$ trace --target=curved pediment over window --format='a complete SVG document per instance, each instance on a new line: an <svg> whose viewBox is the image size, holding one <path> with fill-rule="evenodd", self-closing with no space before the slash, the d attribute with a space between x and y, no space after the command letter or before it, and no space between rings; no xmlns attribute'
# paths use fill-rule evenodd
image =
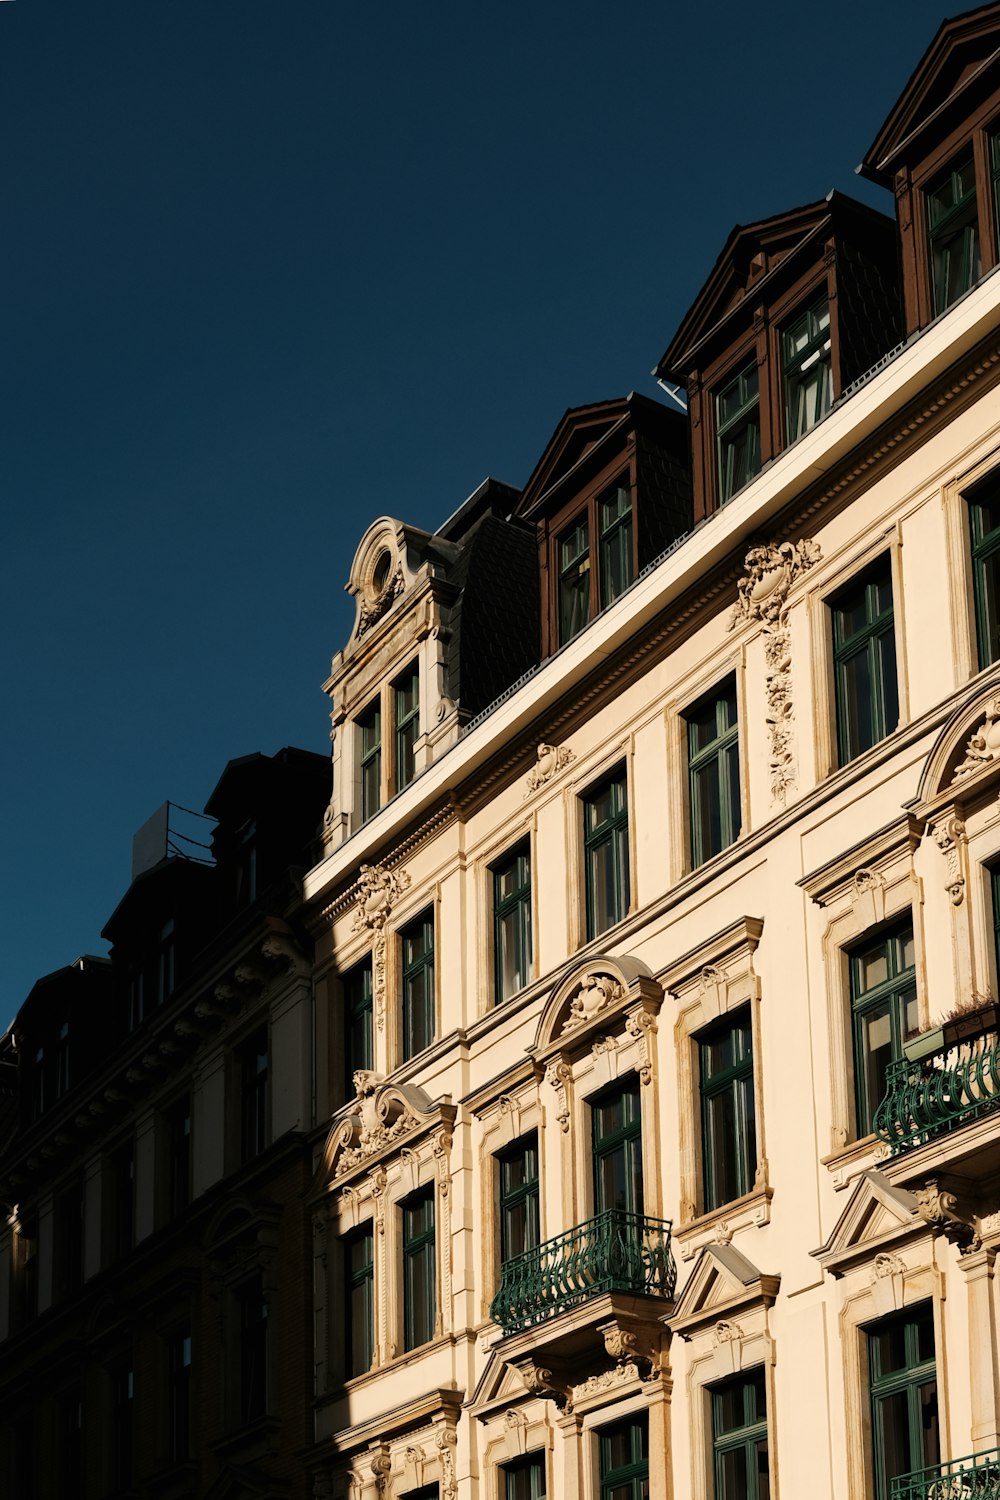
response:
<svg viewBox="0 0 1000 1500"><path fill-rule="evenodd" d="M972 789L1000 778L1000 681L995 679L986 689L981 688L955 712L943 727L925 764L918 792L918 800L922 803L931 802L945 794L964 799Z"/></svg>
<svg viewBox="0 0 1000 1500"><path fill-rule="evenodd" d="M442 1124L451 1127L457 1110L448 1100L433 1101L418 1085L387 1082L381 1074L367 1070L358 1070L353 1076L355 1097L333 1123L325 1144L316 1185L348 1174L375 1161L396 1145L426 1129Z"/></svg>
<svg viewBox="0 0 1000 1500"><path fill-rule="evenodd" d="M368 528L356 552L346 589L356 600L358 609L354 634L360 637L384 615L405 586L404 558L405 544L403 527L399 522L383 516Z"/></svg>
<svg viewBox="0 0 1000 1500"><path fill-rule="evenodd" d="M645 993L663 997L647 965L631 956L613 957L604 953L590 957L571 972L553 992L541 1016L535 1046L536 1052L541 1055L556 1047L561 1049L586 1036L594 1029L607 1027L609 1018L626 1009Z"/></svg>

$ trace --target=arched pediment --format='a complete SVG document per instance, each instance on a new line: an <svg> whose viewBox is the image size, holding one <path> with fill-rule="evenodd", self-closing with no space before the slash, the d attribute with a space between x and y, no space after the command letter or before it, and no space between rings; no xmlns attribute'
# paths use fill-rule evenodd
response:
<svg viewBox="0 0 1000 1500"><path fill-rule="evenodd" d="M381 1074L361 1069L354 1074L355 1097L333 1123L328 1134L313 1189L318 1192L331 1179L342 1176L382 1155L399 1141L435 1124L453 1124L456 1111L448 1100L434 1101L417 1085L386 1082Z"/></svg>
<svg viewBox="0 0 1000 1500"><path fill-rule="evenodd" d="M252 1234L256 1236L264 1224L270 1225L280 1214L278 1206L272 1203L255 1202L243 1196L228 1198L209 1219L204 1235L203 1243L209 1254Z"/></svg>
<svg viewBox="0 0 1000 1500"><path fill-rule="evenodd" d="M636 998L644 983L661 994L647 965L632 956L615 957L597 953L575 967L553 992L543 1011L536 1036L535 1051L542 1054L556 1044L561 1045L577 1036L584 1036L593 1025L606 1024L608 1014L617 1011Z"/></svg>
<svg viewBox="0 0 1000 1500"><path fill-rule="evenodd" d="M960 705L942 728L926 761L918 789L918 802L927 804L948 790L964 793L966 787L989 779L990 770L1000 774L1000 679L994 678L987 688L980 687Z"/></svg>

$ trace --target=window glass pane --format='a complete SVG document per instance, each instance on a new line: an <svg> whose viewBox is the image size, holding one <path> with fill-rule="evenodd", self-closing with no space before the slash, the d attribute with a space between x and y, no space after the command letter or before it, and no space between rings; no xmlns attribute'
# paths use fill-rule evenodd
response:
<svg viewBox="0 0 1000 1500"><path fill-rule="evenodd" d="M403 1023L403 1051L404 1061L431 1044L434 1036L434 937L433 916L425 915L405 929L401 935L403 978L402 1013Z"/></svg>
<svg viewBox="0 0 1000 1500"><path fill-rule="evenodd" d="M729 679L718 691L692 706L684 716L688 727L689 782L692 864L697 866L730 845L740 832L739 747L735 679Z"/></svg>
<svg viewBox="0 0 1000 1500"><path fill-rule="evenodd" d="M632 582L632 528L630 492L626 486L620 485L598 502L598 527L600 538L600 587L601 607L606 609Z"/></svg>
<svg viewBox="0 0 1000 1500"><path fill-rule="evenodd" d="M621 775L593 791L584 802L587 938L595 937L622 919L629 907L628 823L625 777Z"/></svg>
<svg viewBox="0 0 1000 1500"><path fill-rule="evenodd" d="M881 559L832 601L838 741L841 765L863 752L896 728L899 720L891 572L888 558Z"/></svg>
<svg viewBox="0 0 1000 1500"><path fill-rule="evenodd" d="M585 519L577 523L559 538L559 644L564 644L575 636L587 622L590 614L589 547L587 524Z"/></svg>

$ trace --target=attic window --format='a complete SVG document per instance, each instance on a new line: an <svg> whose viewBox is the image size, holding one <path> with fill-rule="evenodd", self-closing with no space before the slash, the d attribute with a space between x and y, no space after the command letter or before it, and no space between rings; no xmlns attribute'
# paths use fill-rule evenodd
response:
<svg viewBox="0 0 1000 1500"><path fill-rule="evenodd" d="M379 554L375 562L372 574L372 584L373 592L377 596L383 593L388 584L392 566L392 557L388 549L383 549Z"/></svg>
<svg viewBox="0 0 1000 1500"><path fill-rule="evenodd" d="M935 315L942 313L977 282L981 274L980 238L976 194L974 158L971 154L950 167L934 188L927 193L928 226Z"/></svg>

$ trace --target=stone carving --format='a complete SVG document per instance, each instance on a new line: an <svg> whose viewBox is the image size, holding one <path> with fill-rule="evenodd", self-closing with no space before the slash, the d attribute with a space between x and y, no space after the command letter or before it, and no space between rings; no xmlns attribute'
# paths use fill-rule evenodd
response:
<svg viewBox="0 0 1000 1500"><path fill-rule="evenodd" d="M862 866L855 872L850 896L855 928L859 932L883 920L885 913L885 879L879 872Z"/></svg>
<svg viewBox="0 0 1000 1500"><path fill-rule="evenodd" d="M517 1361L516 1368L530 1394L555 1400L557 1404L568 1412L572 1410L572 1387L550 1368L539 1366L530 1358L522 1361Z"/></svg>
<svg viewBox="0 0 1000 1500"><path fill-rule="evenodd" d="M262 942L261 953L265 958L285 964L287 971L302 974L309 973L309 964L295 942L289 935L273 932Z"/></svg>
<svg viewBox="0 0 1000 1500"><path fill-rule="evenodd" d="M570 1121L570 1110L568 1098L568 1086L572 1079L572 1068L568 1063L554 1059L548 1065L545 1075L546 1081L555 1089L557 1098L557 1120L563 1133L568 1133Z"/></svg>
<svg viewBox="0 0 1000 1500"><path fill-rule="evenodd" d="M929 828L930 836L946 858L948 873L946 887L953 905L961 905L964 897L965 879L961 872L961 845L966 841L966 830L964 822L956 816L950 816Z"/></svg>
<svg viewBox="0 0 1000 1500"><path fill-rule="evenodd" d="M618 1048L618 1043L616 1038L612 1036L599 1035L594 1040L592 1044L591 1050L593 1054L598 1055L614 1052Z"/></svg>
<svg viewBox="0 0 1000 1500"><path fill-rule="evenodd" d="M638 1360L648 1364L653 1375L660 1374L662 1359L662 1331L654 1325L636 1328L624 1328L616 1321L600 1325L598 1330L602 1335L606 1351L617 1363L635 1367Z"/></svg>
<svg viewBox="0 0 1000 1500"><path fill-rule="evenodd" d="M504 1424L506 1429L508 1457L512 1458L521 1456L527 1451L527 1432L528 1424L527 1419L523 1413L510 1407L503 1414Z"/></svg>
<svg viewBox="0 0 1000 1500"><path fill-rule="evenodd" d="M618 1385L630 1383L637 1375L636 1367L631 1362L617 1363L609 1369L591 1376L573 1388L572 1397L574 1403L581 1402L593 1396L601 1395Z"/></svg>
<svg viewBox="0 0 1000 1500"><path fill-rule="evenodd" d="M744 1336L743 1329L737 1322L729 1320L721 1320L716 1323L713 1332L714 1341L717 1346L734 1342L741 1342Z"/></svg>
<svg viewBox="0 0 1000 1500"><path fill-rule="evenodd" d="M340 1121L333 1134L331 1145L331 1167L334 1177L352 1169L368 1158L382 1151L431 1117L434 1108L423 1090L416 1086L387 1084L381 1074L368 1070L357 1070L353 1077L356 1093L354 1112Z"/></svg>
<svg viewBox="0 0 1000 1500"><path fill-rule="evenodd" d="M385 1209L387 1186L388 1182L386 1170L380 1166L370 1174L371 1194L374 1203L376 1227L379 1235L384 1235L385 1229Z"/></svg>
<svg viewBox="0 0 1000 1500"><path fill-rule="evenodd" d="M979 1223L980 1239L1000 1232L1000 1212L995 1211L980 1217Z"/></svg>
<svg viewBox="0 0 1000 1500"><path fill-rule="evenodd" d="M423 1488L423 1472L426 1459L424 1452L421 1448L411 1445L404 1449L403 1457L404 1467L411 1472L414 1488Z"/></svg>
<svg viewBox="0 0 1000 1500"><path fill-rule="evenodd" d="M648 1085L652 1078L651 1047L650 1037L657 1029L654 1017L647 1011L640 1009L631 1013L626 1017L625 1030L638 1044L638 1071L641 1084Z"/></svg>
<svg viewBox="0 0 1000 1500"><path fill-rule="evenodd" d="M375 591L374 586L370 591L366 589L361 599L357 634L359 638L384 615L396 597L404 590L404 579L402 561L398 560L395 569L379 591Z"/></svg>
<svg viewBox="0 0 1000 1500"><path fill-rule="evenodd" d="M402 892L410 886L410 877L404 870L392 871L381 865L361 865L355 897L356 905L352 930L359 932L367 928L373 931L373 995L376 1023L380 1031L384 1027L386 986L386 954L385 925Z"/></svg>
<svg viewBox="0 0 1000 1500"><path fill-rule="evenodd" d="M952 779L953 783L981 769L984 765L996 761L1000 755L1000 695L991 700L985 711L984 719L971 736L967 746L965 757L955 768Z"/></svg>
<svg viewBox="0 0 1000 1500"><path fill-rule="evenodd" d="M440 1454L441 1470L441 1500L456 1500L458 1488L455 1459L455 1451L457 1447L457 1434L453 1426L447 1425L440 1428L436 1437L436 1445Z"/></svg>
<svg viewBox="0 0 1000 1500"><path fill-rule="evenodd" d="M610 975L588 972L581 977L576 993L571 998L569 1012L563 1027L563 1034L594 1018L610 1005L624 995L622 984Z"/></svg>
<svg viewBox="0 0 1000 1500"><path fill-rule="evenodd" d="M766 544L750 549L745 558L745 573L737 584L738 598L731 617L730 630L740 621L756 621L761 625L764 635L766 715L770 745L769 760L772 801L783 805L796 780L793 731L794 711L792 697L790 636L787 627L787 597L792 584L798 576L820 560L821 554L818 544L810 539L796 543Z"/></svg>
<svg viewBox="0 0 1000 1500"><path fill-rule="evenodd" d="M714 1238L716 1243L727 1245L731 1243L733 1237L734 1229L732 1225L726 1219L720 1219L716 1225Z"/></svg>
<svg viewBox="0 0 1000 1500"><path fill-rule="evenodd" d="M966 1250L978 1248L980 1241L973 1222L960 1210L957 1195L943 1187L937 1180L931 1179L924 1185L913 1189L917 1202L917 1216Z"/></svg>
<svg viewBox="0 0 1000 1500"><path fill-rule="evenodd" d="M383 1445L375 1449L372 1453L370 1467L375 1480L376 1493L380 1496L387 1494L387 1488L392 1466L389 1448Z"/></svg>
<svg viewBox="0 0 1000 1500"><path fill-rule="evenodd" d="M905 1275L906 1267L900 1256L891 1252L881 1252L875 1256L872 1273L873 1281L896 1275Z"/></svg>
<svg viewBox="0 0 1000 1500"><path fill-rule="evenodd" d="M537 763L529 772L526 778L527 789L524 794L525 799L551 780L557 773L576 760L576 755L567 747L542 743L537 746Z"/></svg>

